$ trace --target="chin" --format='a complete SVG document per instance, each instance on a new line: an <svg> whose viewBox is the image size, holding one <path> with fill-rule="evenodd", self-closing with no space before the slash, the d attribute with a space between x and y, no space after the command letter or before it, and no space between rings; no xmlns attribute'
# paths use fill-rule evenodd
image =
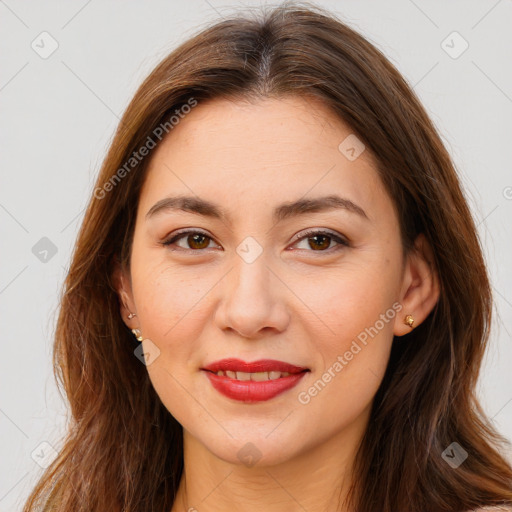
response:
<svg viewBox="0 0 512 512"><path fill-rule="evenodd" d="M260 434L245 429L246 434L244 436L242 428L236 437L232 438L227 435L220 439L210 439L203 443L206 448L217 457L225 462L247 468L271 466L283 463L293 458L297 455L297 451L291 443L287 441L288 436L285 437L282 431L280 437L276 435L274 439L270 438L276 433L268 435L272 430L273 427ZM289 439L294 439L291 435Z"/></svg>

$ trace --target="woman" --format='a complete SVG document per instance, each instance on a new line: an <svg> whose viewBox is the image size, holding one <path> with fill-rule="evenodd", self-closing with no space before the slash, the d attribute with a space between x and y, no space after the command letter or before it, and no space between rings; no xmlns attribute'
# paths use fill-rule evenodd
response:
<svg viewBox="0 0 512 512"><path fill-rule="evenodd" d="M81 228L63 294L55 343L55 366L70 402L72 420L64 446L26 504L25 511L42 510L161 511L287 510L380 512L512 510L512 467L502 452L506 440L492 428L475 398L475 384L489 334L492 307L490 286L476 230L451 159L418 99L394 67L373 45L329 13L311 5L287 4L262 14L224 20L199 33L165 58L142 84L124 115L104 163Z"/></svg>

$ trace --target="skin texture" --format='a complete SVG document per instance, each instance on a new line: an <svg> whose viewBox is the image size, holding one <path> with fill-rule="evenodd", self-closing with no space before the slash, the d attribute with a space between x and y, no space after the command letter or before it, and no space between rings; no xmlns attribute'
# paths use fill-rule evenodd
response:
<svg viewBox="0 0 512 512"><path fill-rule="evenodd" d="M422 236L417 239L416 250L403 259L398 219L392 201L377 174L375 164L368 148L352 162L337 147L352 131L317 100L291 97L250 102L218 99L198 104L154 151L139 201L129 272L117 269L115 277L122 305L121 314L128 327L141 329L145 348L158 347L160 354L147 368L153 386L168 410L184 428L185 473L172 512L237 510L250 511L331 511L335 500L346 493L354 453L367 425L371 405L386 368L393 337L404 335L412 330L403 322L405 314L413 314L416 327L426 318L439 297L438 282L428 263L432 255ZM284 361L311 369L297 386L266 402L247 404L220 395L199 368L226 356L251 361L266 358ZM315 198L335 193L352 201L365 210L367 218L343 209L309 213L275 223L271 215L275 206L301 198ZM181 211L164 211L147 220L146 213L159 199L178 194L191 195L212 201L228 211L230 222ZM349 350L353 341L396 303L403 307L355 354L339 372L331 368ZM186 235L169 247L161 244L180 228L199 229L210 237L189 246ZM249 236L257 241L263 252L249 264L235 250ZM297 395L306 392L330 367L335 376L304 405ZM349 240L348 248L332 239L301 238L308 228L325 229ZM251 468L238 453L245 445L258 462ZM130 310L138 316L127 320Z"/></svg>

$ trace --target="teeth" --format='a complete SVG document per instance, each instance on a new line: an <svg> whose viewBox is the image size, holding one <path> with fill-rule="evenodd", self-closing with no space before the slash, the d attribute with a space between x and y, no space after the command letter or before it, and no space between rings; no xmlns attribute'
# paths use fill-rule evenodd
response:
<svg viewBox="0 0 512 512"><path fill-rule="evenodd" d="M260 381L273 380L289 376L291 374L288 372L271 371L269 372L253 372L255 373L227 371L219 371L215 373L219 376L225 376L229 378L244 381L252 380L253 381Z"/></svg>
<svg viewBox="0 0 512 512"><path fill-rule="evenodd" d="M269 372L258 372L250 374L250 377L252 381L264 381L269 380Z"/></svg>

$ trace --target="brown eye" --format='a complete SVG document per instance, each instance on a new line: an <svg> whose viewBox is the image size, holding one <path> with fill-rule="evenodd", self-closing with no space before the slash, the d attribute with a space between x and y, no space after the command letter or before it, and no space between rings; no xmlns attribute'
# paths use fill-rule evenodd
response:
<svg viewBox="0 0 512 512"><path fill-rule="evenodd" d="M202 234L196 234L192 235L188 235L186 239L191 248L196 249L201 249L206 248L209 244L208 237ZM206 245L205 243L206 240Z"/></svg>
<svg viewBox="0 0 512 512"><path fill-rule="evenodd" d="M309 237L308 239L309 241L313 240L313 243L309 242L309 246L313 249L319 248L320 249L325 249L329 248L330 244L330 239L331 238L326 235L314 235L313 237Z"/></svg>
<svg viewBox="0 0 512 512"><path fill-rule="evenodd" d="M168 246L174 245L178 241L185 238L185 247L177 245L180 248L186 250L200 250L208 248L209 244L212 239L207 235L199 231L183 231L177 234L168 240L162 243L163 245Z"/></svg>
<svg viewBox="0 0 512 512"><path fill-rule="evenodd" d="M325 231L314 230L305 233L296 243L306 241L308 246L312 250L308 252L330 252L331 244L333 241L338 245L332 249L335 251L343 248L339 246L349 246L349 243L343 238L333 233Z"/></svg>

